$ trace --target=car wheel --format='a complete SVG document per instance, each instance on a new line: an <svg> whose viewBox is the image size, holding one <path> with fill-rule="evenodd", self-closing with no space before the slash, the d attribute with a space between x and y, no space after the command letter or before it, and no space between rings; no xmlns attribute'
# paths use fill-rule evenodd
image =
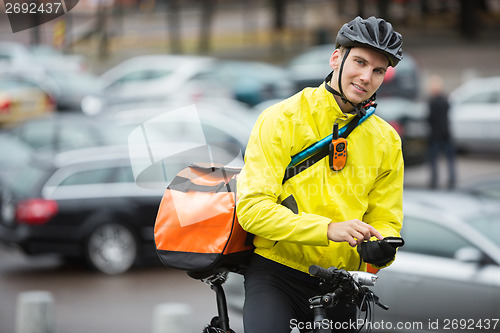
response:
<svg viewBox="0 0 500 333"><path fill-rule="evenodd" d="M114 275L122 273L128 270L134 263L137 257L138 247L136 239L132 231L127 227L121 224L113 223L108 223L99 226L92 231L88 238L86 245L86 252L87 258L91 266L99 271L110 275Z"/></svg>

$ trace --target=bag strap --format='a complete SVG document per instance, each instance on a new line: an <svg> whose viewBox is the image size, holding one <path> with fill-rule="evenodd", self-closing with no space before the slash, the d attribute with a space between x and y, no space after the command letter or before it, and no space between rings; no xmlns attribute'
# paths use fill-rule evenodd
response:
<svg viewBox="0 0 500 333"><path fill-rule="evenodd" d="M215 193L224 192L235 192L236 186L236 180L232 177L227 183L223 181L215 185L201 185L194 183L189 179L184 177L176 176L169 185L168 189L186 193L190 191L205 192Z"/></svg>
<svg viewBox="0 0 500 333"><path fill-rule="evenodd" d="M332 135L330 135L305 149L292 157L292 160L286 169L282 184L294 176L318 162L329 154L329 145L332 139ZM361 117L357 117L339 130L339 136L345 138L360 124L375 112L375 106L371 106L367 111L365 116Z"/></svg>

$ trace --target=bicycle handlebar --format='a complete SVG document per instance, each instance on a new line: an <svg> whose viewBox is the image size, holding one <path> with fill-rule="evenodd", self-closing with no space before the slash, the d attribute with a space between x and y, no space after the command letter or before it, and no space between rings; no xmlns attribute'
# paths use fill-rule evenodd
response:
<svg viewBox="0 0 500 333"><path fill-rule="evenodd" d="M374 286L378 276L374 274L362 271L350 271L340 270L334 267L331 267L327 269L316 265L309 266L309 273L313 276L317 277L323 280L328 283L337 282L342 279L348 279L347 273L356 283L362 286Z"/></svg>
<svg viewBox="0 0 500 333"><path fill-rule="evenodd" d="M366 312L366 318L371 318L373 314L373 309L371 304L377 305L383 309L388 311L388 307L379 302L379 297L370 290L367 286L374 286L378 276L374 274L362 271L348 271L332 267L326 269L316 265L309 266L309 273L313 276L320 278L322 281L320 285L327 293L323 295L319 295L309 299L310 306L314 313L314 319L315 323L321 323L326 317L325 309L336 305L342 299L346 300L348 304L356 305L360 311ZM331 332L331 329L322 329L317 332Z"/></svg>
<svg viewBox="0 0 500 333"><path fill-rule="evenodd" d="M332 267L328 269L315 265L311 265L309 268L309 273L313 276L317 277L324 280L330 280L334 275L334 274L338 269L334 267Z"/></svg>

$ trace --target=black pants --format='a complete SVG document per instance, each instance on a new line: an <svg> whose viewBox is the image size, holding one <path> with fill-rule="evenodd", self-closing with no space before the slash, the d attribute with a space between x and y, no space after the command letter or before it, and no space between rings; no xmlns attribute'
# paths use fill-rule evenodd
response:
<svg viewBox="0 0 500 333"><path fill-rule="evenodd" d="M431 173L431 178L430 187L434 189L438 188L439 182L438 176L439 170L438 162L440 153L444 153L447 161L448 167L448 184L447 182L448 189L454 188L456 184L456 177L455 154L455 149L453 143L449 140L439 140L435 139L430 141L430 146L429 153L430 157Z"/></svg>
<svg viewBox="0 0 500 333"><path fill-rule="evenodd" d="M326 293L319 288L319 281L305 273L297 271L264 258L255 254L250 266L245 274L245 301L243 315L245 333L289 333L293 328L297 328L302 332L308 332L313 322L313 310L309 308L309 298ZM347 307L342 302L335 307L327 309L327 316L329 320L340 323L337 325L327 324L336 332L356 332L356 329L352 330L347 325L356 321L356 306ZM347 327L347 330L335 330L334 327ZM339 324L344 321L344 326Z"/></svg>

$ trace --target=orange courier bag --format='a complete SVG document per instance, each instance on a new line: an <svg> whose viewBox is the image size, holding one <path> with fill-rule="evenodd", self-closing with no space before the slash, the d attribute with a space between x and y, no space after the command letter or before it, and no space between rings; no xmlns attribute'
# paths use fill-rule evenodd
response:
<svg viewBox="0 0 500 333"><path fill-rule="evenodd" d="M160 204L154 228L154 234L156 249L159 257L164 265L174 268L184 270L192 277L202 279L214 274L225 271L240 272L245 268L253 251L252 236L242 229L237 219L236 212L236 180L241 168L233 168L218 166L193 164L179 172L166 189Z"/></svg>

